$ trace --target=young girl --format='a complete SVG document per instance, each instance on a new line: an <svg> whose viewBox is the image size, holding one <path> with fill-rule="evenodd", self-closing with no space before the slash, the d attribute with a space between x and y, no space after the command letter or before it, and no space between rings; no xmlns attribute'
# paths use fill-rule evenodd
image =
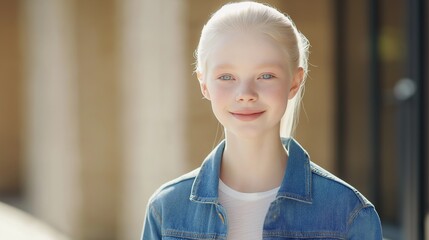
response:
<svg viewBox="0 0 429 240"><path fill-rule="evenodd" d="M215 13L203 28L197 51L196 70L203 96L211 102L213 112L225 130L225 138L207 157L199 168L162 186L149 200L142 236L143 240L164 239L323 239L345 239L368 240L382 239L380 221L373 205L355 189L310 161L308 154L295 140L289 137L292 133L307 69L308 41L296 28L290 18L271 7L253 2L239 2L225 5Z"/></svg>

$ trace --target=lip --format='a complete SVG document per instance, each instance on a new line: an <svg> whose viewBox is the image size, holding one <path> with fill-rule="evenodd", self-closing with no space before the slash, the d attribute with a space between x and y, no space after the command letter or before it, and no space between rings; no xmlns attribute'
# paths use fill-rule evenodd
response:
<svg viewBox="0 0 429 240"><path fill-rule="evenodd" d="M230 112L234 117L240 120L245 121L252 121L260 117L266 111L246 111L248 110L244 111Z"/></svg>

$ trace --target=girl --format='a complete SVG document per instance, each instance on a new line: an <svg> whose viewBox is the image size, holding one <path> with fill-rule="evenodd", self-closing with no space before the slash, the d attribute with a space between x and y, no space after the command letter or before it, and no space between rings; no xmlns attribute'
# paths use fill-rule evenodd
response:
<svg viewBox="0 0 429 240"><path fill-rule="evenodd" d="M292 133L304 82L307 72L308 41L296 28L290 18L271 7L253 2L239 2L225 5L215 13L203 28L196 55L196 70L203 96L211 102L213 112L225 130L225 138L207 157L200 168L162 186L150 199L143 229L142 239L259 239L336 239L377 240L382 238L379 218L372 204L354 188L310 161L308 154L295 140L289 137Z"/></svg>

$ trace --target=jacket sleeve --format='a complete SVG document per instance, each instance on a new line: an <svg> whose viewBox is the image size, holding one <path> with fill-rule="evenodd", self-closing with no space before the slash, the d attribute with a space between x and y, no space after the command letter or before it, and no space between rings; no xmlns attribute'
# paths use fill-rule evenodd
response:
<svg viewBox="0 0 429 240"><path fill-rule="evenodd" d="M363 239L368 240L382 240L382 232L380 220L378 215L374 207L366 207L359 210L352 218L349 223L349 227L347 239L352 240L359 240Z"/></svg>
<svg viewBox="0 0 429 240"><path fill-rule="evenodd" d="M149 204L147 208L145 219L144 221L142 235L141 240L160 240L162 239L161 232L161 218L159 213L157 213L153 205Z"/></svg>

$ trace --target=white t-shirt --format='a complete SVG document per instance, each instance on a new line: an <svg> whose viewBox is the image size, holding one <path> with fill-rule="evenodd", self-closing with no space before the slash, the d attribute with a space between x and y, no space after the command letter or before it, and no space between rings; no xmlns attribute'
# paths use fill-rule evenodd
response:
<svg viewBox="0 0 429 240"><path fill-rule="evenodd" d="M251 240L261 240L264 221L270 205L275 199L278 191L280 187L265 192L249 193L245 193L239 192L229 187L219 179L219 201L223 206L226 209L228 221L228 233L227 240L234 240L242 239Z"/></svg>

